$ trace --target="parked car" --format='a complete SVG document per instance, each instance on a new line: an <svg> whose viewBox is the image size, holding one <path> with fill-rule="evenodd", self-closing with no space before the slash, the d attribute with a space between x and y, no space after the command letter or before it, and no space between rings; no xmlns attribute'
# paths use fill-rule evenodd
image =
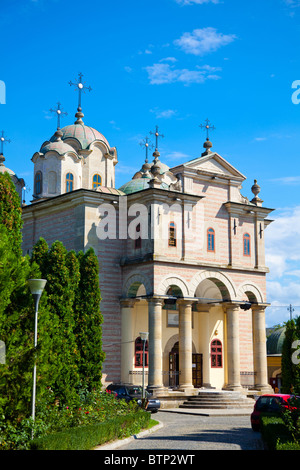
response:
<svg viewBox="0 0 300 470"><path fill-rule="evenodd" d="M118 384L110 384L105 390L112 393L119 399L125 399L126 403L132 400L136 400L139 405L142 406L142 387L130 385ZM152 397L152 395L145 389L145 393L146 407L147 411L151 411L152 413L157 412L160 407L160 400Z"/></svg>
<svg viewBox="0 0 300 470"><path fill-rule="evenodd" d="M268 414L275 415L280 413L284 409L292 410L296 408L295 407L292 401L293 399L298 398L293 395L287 394L266 394L259 397L255 403L253 411L251 415L251 426L254 431L259 431L260 427L260 418L261 414Z"/></svg>

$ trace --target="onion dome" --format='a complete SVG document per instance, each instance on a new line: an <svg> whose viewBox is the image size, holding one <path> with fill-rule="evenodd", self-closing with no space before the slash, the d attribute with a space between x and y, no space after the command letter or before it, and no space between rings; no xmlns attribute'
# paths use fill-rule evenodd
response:
<svg viewBox="0 0 300 470"><path fill-rule="evenodd" d="M45 145L43 145L39 152L45 155L45 154L50 151L54 151L58 153L59 155L63 155L67 153L68 152L73 152L74 154L74 148L69 145L61 140L57 141L55 141L51 142L51 141Z"/></svg>
<svg viewBox="0 0 300 470"><path fill-rule="evenodd" d="M63 141L67 139L74 139L79 142L82 149L87 149L90 145L92 143L96 141L101 141L105 143L109 149L110 148L109 144L107 140L104 135L99 132L95 129L91 127L87 126L82 123L75 123L77 124L68 125L59 130L62 132L61 140ZM54 142L57 138L55 134L50 140L50 142Z"/></svg>
<svg viewBox="0 0 300 470"><path fill-rule="evenodd" d="M119 188L119 190L123 192L127 195L130 194L150 188L149 183L152 179L148 177L140 177L142 178L137 178L133 179L127 183L126 183ZM161 189L169 189L169 188L168 184L162 182L160 186Z"/></svg>
<svg viewBox="0 0 300 470"><path fill-rule="evenodd" d="M277 354L281 354L282 352L282 348L285 337L286 329L286 327L282 327L278 329L274 331L273 331L267 339L267 353L268 355Z"/></svg>

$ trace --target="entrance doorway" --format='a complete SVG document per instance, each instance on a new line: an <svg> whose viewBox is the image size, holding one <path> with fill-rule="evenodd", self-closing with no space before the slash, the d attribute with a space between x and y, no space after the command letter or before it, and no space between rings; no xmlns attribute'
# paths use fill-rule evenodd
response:
<svg viewBox="0 0 300 470"><path fill-rule="evenodd" d="M193 367L192 371L192 375L193 385L196 389L202 387L203 382L202 371L202 354L198 354L194 353L196 354L192 354L192 367Z"/></svg>
<svg viewBox="0 0 300 470"><path fill-rule="evenodd" d="M173 347L169 355L169 387L175 388L179 386L179 376L180 372L179 363L179 342L176 342ZM193 385L196 389L202 387L203 380L202 373L202 354L192 353L192 375Z"/></svg>
<svg viewBox="0 0 300 470"><path fill-rule="evenodd" d="M179 342L176 342L173 347L170 353L169 354L169 386L173 388L175 388L179 386Z"/></svg>

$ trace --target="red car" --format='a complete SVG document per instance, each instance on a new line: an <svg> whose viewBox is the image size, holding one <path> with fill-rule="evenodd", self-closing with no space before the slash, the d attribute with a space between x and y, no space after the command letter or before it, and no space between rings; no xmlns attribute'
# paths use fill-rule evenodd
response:
<svg viewBox="0 0 300 470"><path fill-rule="evenodd" d="M254 431L259 431L260 427L260 417L261 413L268 413L273 414L279 412L284 408L291 410L295 408L290 404L290 399L295 398L295 395L285 394L266 394L259 397L254 405L254 409L251 415L251 426Z"/></svg>

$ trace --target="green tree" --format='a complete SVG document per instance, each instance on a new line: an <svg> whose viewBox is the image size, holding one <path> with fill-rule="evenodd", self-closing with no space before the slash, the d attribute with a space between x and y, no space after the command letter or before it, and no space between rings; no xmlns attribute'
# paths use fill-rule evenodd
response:
<svg viewBox="0 0 300 470"><path fill-rule="evenodd" d="M3 173L0 173L0 224L5 226L8 230L8 236L11 243L12 250L16 253L16 255L21 257L22 253L21 247L22 237L21 228L22 230L22 213L20 205L20 199L9 174L7 172Z"/></svg>
<svg viewBox="0 0 300 470"><path fill-rule="evenodd" d="M52 378L51 385L56 396L62 403L66 403L76 399L76 388L78 387L79 379L77 362L77 351L74 333L74 324L73 305L76 289L73 284L73 278L70 274L68 265L71 265L71 254L69 257L66 249L61 242L57 241L53 243L48 253L46 255L46 246L44 242L40 240L39 246L35 251L35 260L40 259L42 268L42 272L47 280L46 288L48 303L52 321L52 326L49 334L51 337L51 351L49 359L49 372Z"/></svg>
<svg viewBox="0 0 300 470"><path fill-rule="evenodd" d="M293 393L300 394L300 365L295 363L292 359L295 350L293 346L294 342L300 339L299 331L300 333L299 317L296 321L296 323L294 319L287 321L285 325L286 327L285 337L282 348L282 393Z"/></svg>
<svg viewBox="0 0 300 470"><path fill-rule="evenodd" d="M86 251L86 253L78 252L78 258L80 265L80 281L78 287L74 306L75 318L75 332L78 350L80 355L79 370L81 385L90 390L101 388L102 367L105 355L102 349L102 329L103 317L100 311L100 305L101 297L99 285L99 267L98 260L92 248Z"/></svg>

